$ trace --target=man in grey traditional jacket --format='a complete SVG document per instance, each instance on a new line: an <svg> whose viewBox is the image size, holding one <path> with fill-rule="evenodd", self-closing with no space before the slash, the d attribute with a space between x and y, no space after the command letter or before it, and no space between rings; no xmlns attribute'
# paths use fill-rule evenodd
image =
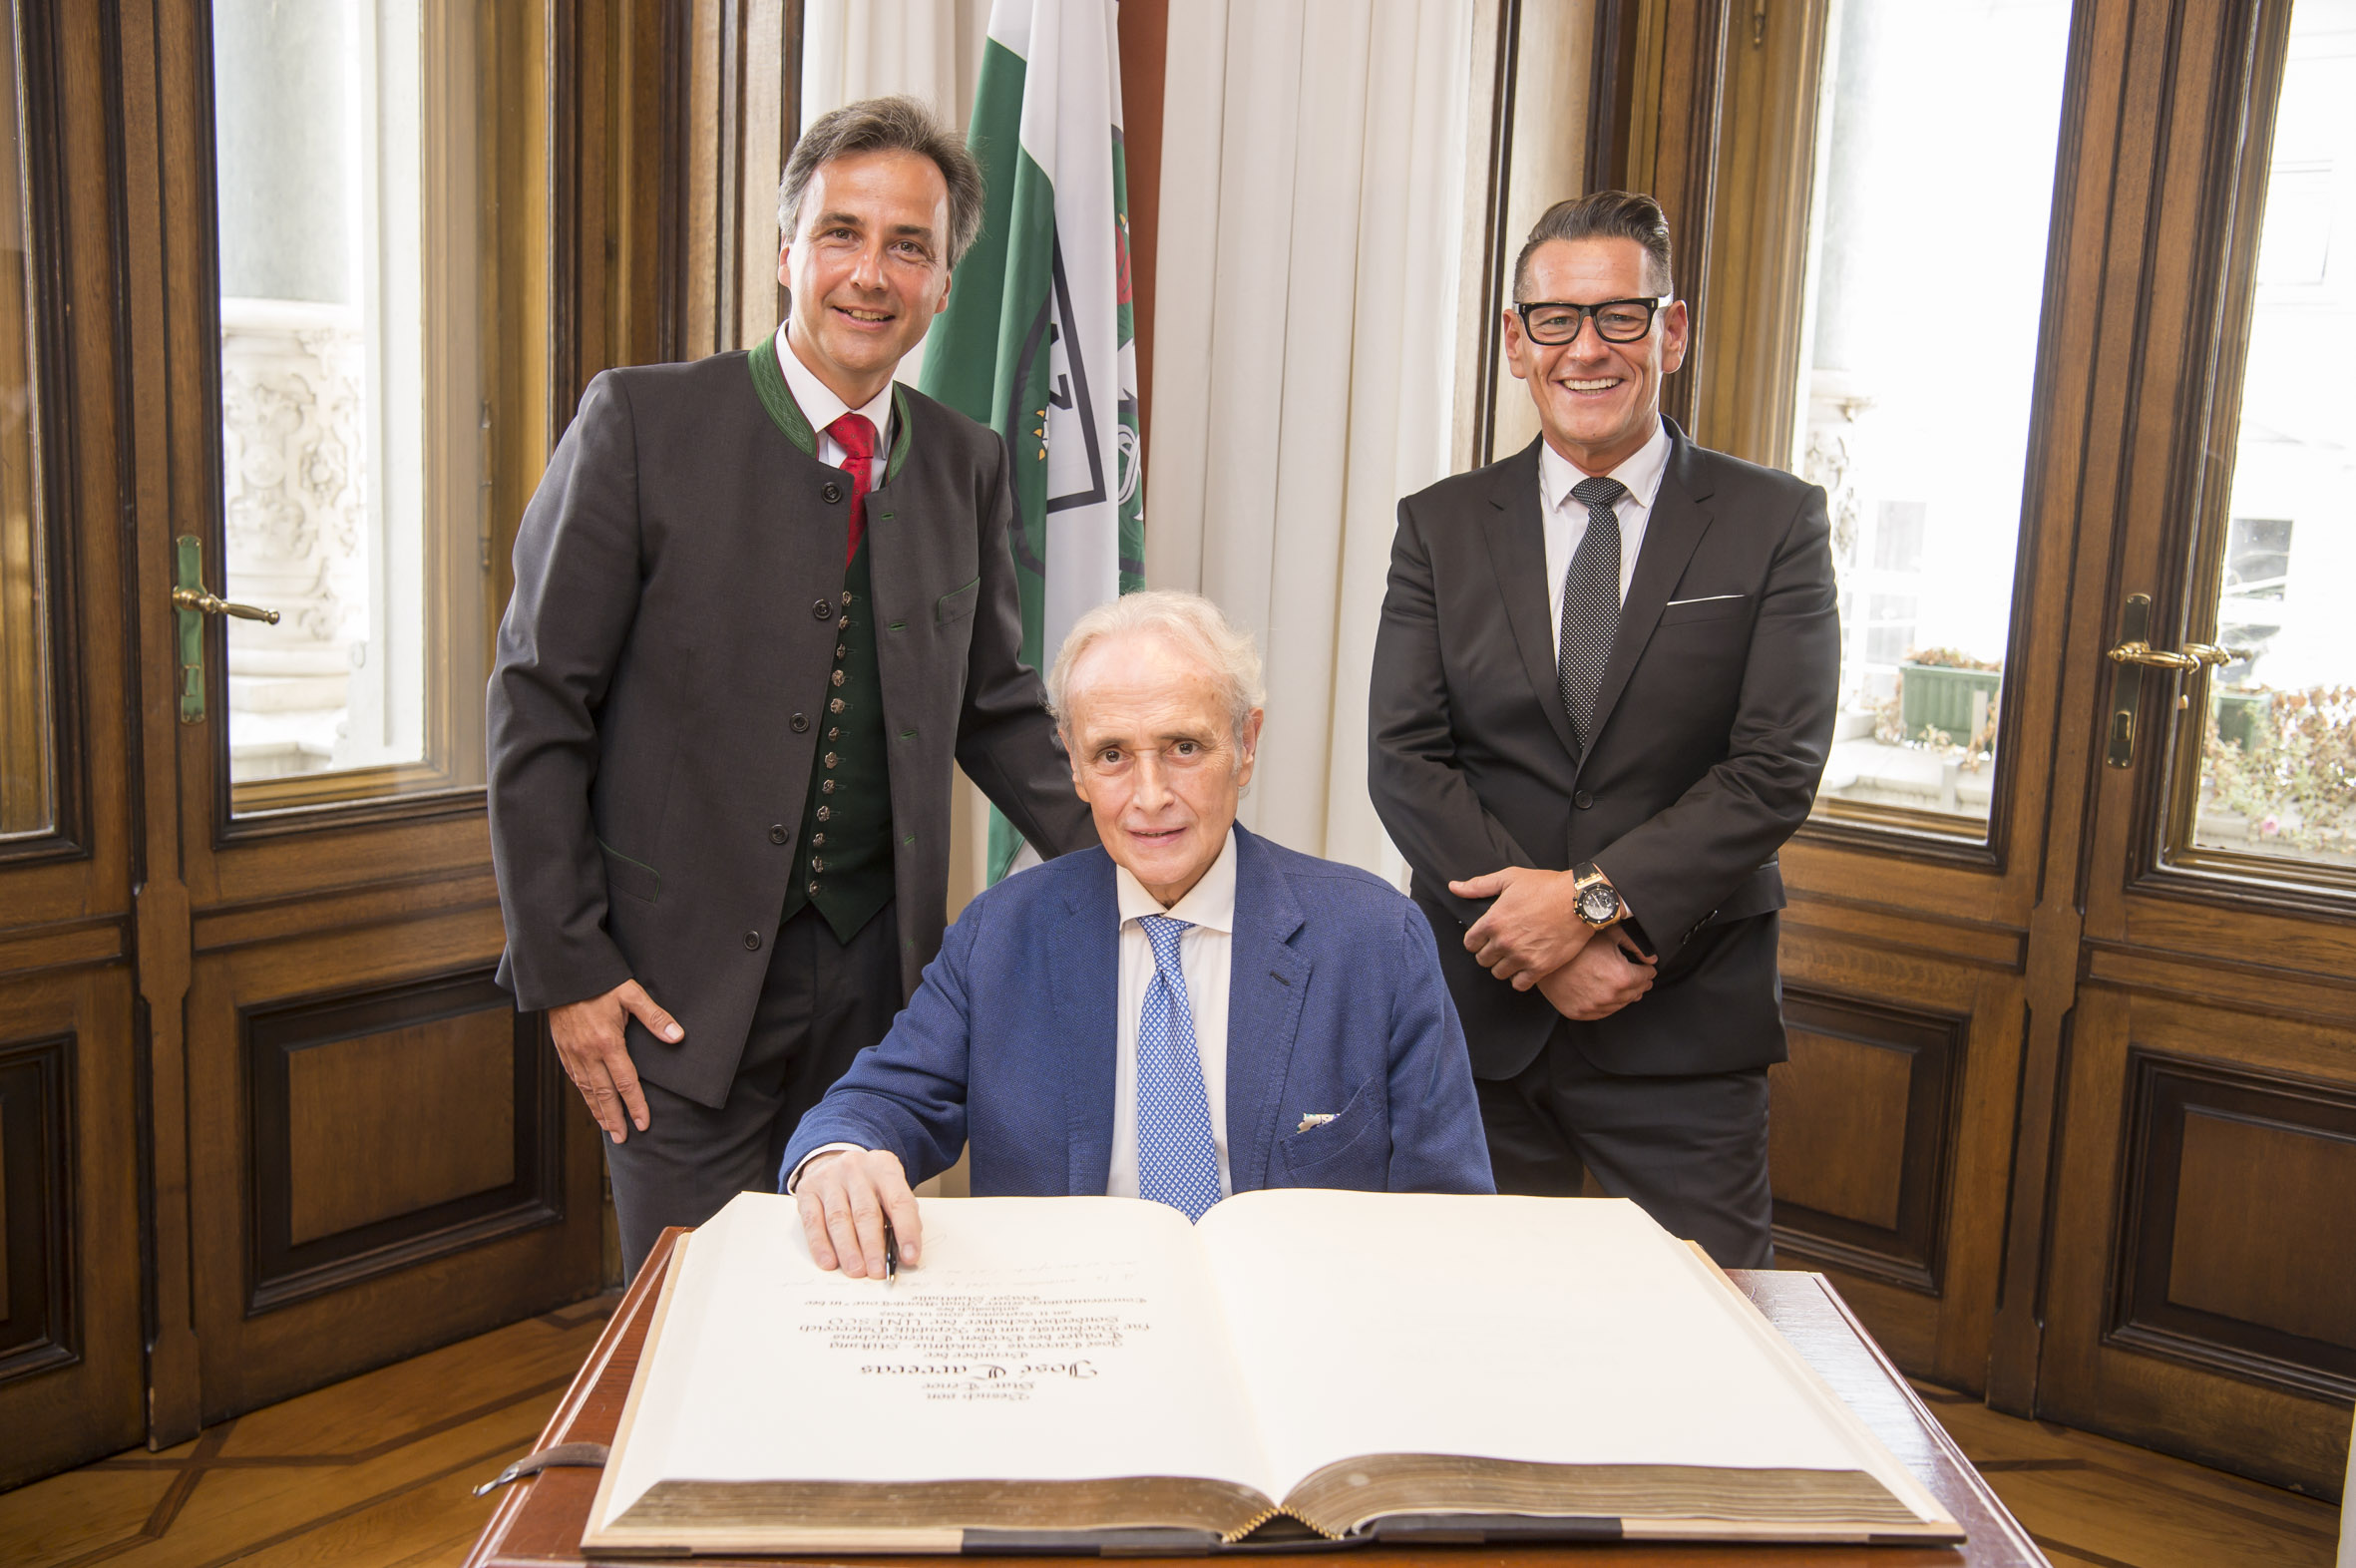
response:
<svg viewBox="0 0 2356 1568"><path fill-rule="evenodd" d="M664 1226L699 1224L738 1190L770 1187L793 1128L861 1049L879 1040L941 943L945 922L953 757L1030 842L1048 855L1095 842L1085 806L1073 795L1036 673L1019 659L1019 606L1008 544L1014 492L1004 447L993 433L891 379L947 300L952 272L982 220L982 177L960 139L911 100L856 103L818 120L797 143L780 190L780 280L792 291L789 318L772 340L691 363L609 370L592 381L523 520L490 692L490 819L508 942L500 976L524 1008L546 1008L564 1066L603 1128L626 1269L633 1274Z"/></svg>

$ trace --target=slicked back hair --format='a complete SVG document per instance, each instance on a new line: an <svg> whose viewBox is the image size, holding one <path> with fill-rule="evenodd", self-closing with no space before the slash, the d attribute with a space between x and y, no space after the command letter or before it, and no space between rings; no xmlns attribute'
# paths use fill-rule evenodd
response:
<svg viewBox="0 0 2356 1568"><path fill-rule="evenodd" d="M1513 276L1515 301L1522 301L1530 259L1539 246L1550 241L1613 238L1633 240L1647 252L1646 287L1655 295L1674 293L1671 235L1666 214L1656 199L1648 195L1618 191L1605 191L1555 203L1539 217L1518 255Z"/></svg>
<svg viewBox="0 0 2356 1568"><path fill-rule="evenodd" d="M1076 739L1071 730L1071 679L1075 668L1088 649L1108 637L1145 632L1160 634L1195 656L1202 670L1218 684L1231 721L1231 738L1241 743L1251 710L1266 703L1261 663L1251 635L1234 627L1214 602L1197 594L1170 590L1140 590L1119 596L1087 611L1072 625L1049 671L1046 683L1049 706L1069 747Z"/></svg>
<svg viewBox="0 0 2356 1568"><path fill-rule="evenodd" d="M921 101L905 95L868 99L843 106L820 117L802 133L786 162L779 191L778 218L782 235L790 242L798 221L800 205L811 177L822 165L838 157L867 152L905 150L930 159L940 169L948 189L950 232L946 237L946 260L953 270L978 237L982 225L984 192L982 176L962 135L949 128Z"/></svg>

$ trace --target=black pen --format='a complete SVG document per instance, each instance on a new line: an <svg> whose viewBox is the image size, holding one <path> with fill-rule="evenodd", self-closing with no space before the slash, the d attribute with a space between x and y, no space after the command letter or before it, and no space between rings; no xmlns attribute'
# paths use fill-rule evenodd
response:
<svg viewBox="0 0 2356 1568"><path fill-rule="evenodd" d="M884 1223L883 1241L884 1253L884 1279L887 1286L895 1282L898 1268L898 1251L895 1233L888 1219Z"/></svg>

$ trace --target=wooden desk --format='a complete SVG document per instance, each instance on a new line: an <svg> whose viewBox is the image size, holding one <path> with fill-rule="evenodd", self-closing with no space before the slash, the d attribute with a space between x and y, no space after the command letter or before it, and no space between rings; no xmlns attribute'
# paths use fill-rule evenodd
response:
<svg viewBox="0 0 2356 1568"><path fill-rule="evenodd" d="M1832 1387L1961 1522L1970 1537L1962 1547L1693 1546L1666 1543L1483 1547L1363 1548L1341 1553L1270 1554L1227 1559L1250 1568L1592 1568L1629 1563L1656 1568L1716 1568L1740 1564L1777 1568L2051 1568L2045 1558L1820 1275L1740 1270L1732 1276ZM679 1230L665 1232L536 1443L541 1449L570 1441L610 1443L645 1339L648 1321ZM509 1486L468 1561L468 1568L549 1568L584 1565L579 1543L600 1472L583 1468L553 1468ZM943 1557L853 1557L837 1559L853 1568L941 1568ZM1074 1558L991 1559L1008 1567L1069 1568ZM678 1558L711 1568L780 1559Z"/></svg>

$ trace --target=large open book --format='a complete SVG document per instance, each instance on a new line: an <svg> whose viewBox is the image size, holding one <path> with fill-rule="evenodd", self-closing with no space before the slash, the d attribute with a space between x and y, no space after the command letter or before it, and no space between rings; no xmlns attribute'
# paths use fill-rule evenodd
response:
<svg viewBox="0 0 2356 1568"><path fill-rule="evenodd" d="M1162 1204L1110 1198L924 1200L923 1265L886 1284L817 1270L790 1198L745 1194L685 1241L670 1270L583 1542L591 1553L1208 1549L1275 1536L1422 1540L1615 1536L1778 1540L1959 1540L1961 1529L1727 1280L1628 1202L1271 1190L1223 1201L1195 1226Z"/></svg>

